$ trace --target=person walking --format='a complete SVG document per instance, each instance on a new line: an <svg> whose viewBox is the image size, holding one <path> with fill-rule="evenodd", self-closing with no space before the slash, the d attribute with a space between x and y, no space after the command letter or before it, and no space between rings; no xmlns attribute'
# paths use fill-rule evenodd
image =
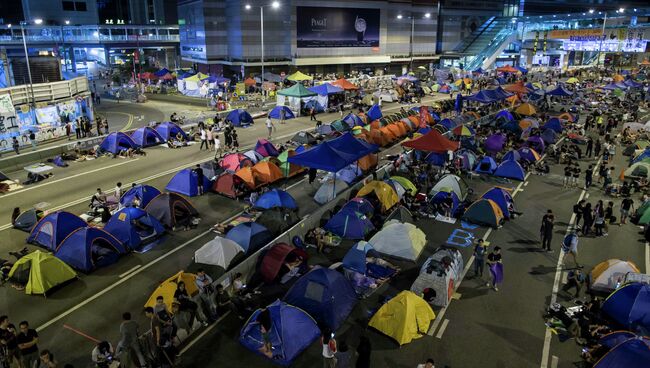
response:
<svg viewBox="0 0 650 368"><path fill-rule="evenodd" d="M626 224L630 213L634 213L634 200L628 197L627 197L622 200L621 205L620 212L621 216L619 225Z"/></svg>
<svg viewBox="0 0 650 368"><path fill-rule="evenodd" d="M582 268L578 263L578 258L577 260L578 252L578 247L579 239L576 231L572 229L564 238L562 242L562 250L563 254L561 264L564 264L566 257L570 255L573 259L576 268Z"/></svg>
<svg viewBox="0 0 650 368"><path fill-rule="evenodd" d="M310 121L317 121L316 116L316 111L315 107L312 107L310 110Z"/></svg>
<svg viewBox="0 0 650 368"><path fill-rule="evenodd" d="M573 212L575 215L575 221L574 226L575 228L579 228L579 224L582 219L583 215L584 208L586 200L582 199L577 203L573 206Z"/></svg>
<svg viewBox="0 0 650 368"><path fill-rule="evenodd" d="M206 139L209 150L212 150L213 148L213 134L211 129L207 128L205 129L206 133Z"/></svg>
<svg viewBox="0 0 650 368"><path fill-rule="evenodd" d="M16 137L12 137L12 147L17 156L18 154L19 156L20 152L19 148L20 146L19 142Z"/></svg>
<svg viewBox="0 0 650 368"><path fill-rule="evenodd" d="M477 243L474 248L473 254L474 256L474 277L479 277L482 281L483 277L483 274L485 262L486 247L485 247L483 239L478 239Z"/></svg>
<svg viewBox="0 0 650 368"><path fill-rule="evenodd" d="M547 252L551 252L551 244L553 233L554 221L555 219L552 210L548 209L546 214L542 217L542 223L540 229L540 233L542 245L542 250L546 250Z"/></svg>
<svg viewBox="0 0 650 368"><path fill-rule="evenodd" d="M122 321L119 328L120 334L120 339L117 345L116 351L117 355L126 354L130 359L122 361L133 361L133 353L140 367L146 367L146 360L142 351L142 348L139 341L140 332L138 323L132 320L131 313L126 312L122 314Z"/></svg>
<svg viewBox="0 0 650 368"><path fill-rule="evenodd" d="M37 368L39 359L38 338L38 333L33 329L29 328L29 325L27 321L22 321L19 325L20 331L16 337L16 341L21 354L22 366L24 368Z"/></svg>
<svg viewBox="0 0 650 368"><path fill-rule="evenodd" d="M224 136L225 150L228 151L230 150L231 146L231 131L229 126L226 126L224 130Z"/></svg>
<svg viewBox="0 0 650 368"><path fill-rule="evenodd" d="M593 165L589 165L587 169L585 171L585 188L583 189L587 190L590 188L593 182Z"/></svg>
<svg viewBox="0 0 650 368"><path fill-rule="evenodd" d="M267 139L270 140L271 140L273 129L274 131L274 125L271 118L267 116L265 123L267 130L268 134Z"/></svg>
<svg viewBox="0 0 650 368"><path fill-rule="evenodd" d="M498 284L502 283L503 277L503 268L501 250L500 246L496 246L488 255L487 260L492 278L492 288L498 292ZM490 287L489 281L485 286Z"/></svg>
<svg viewBox="0 0 650 368"><path fill-rule="evenodd" d="M220 138L218 132L215 131L213 134L214 146L215 153L215 157L220 158L221 158L222 154L222 150Z"/></svg>
<svg viewBox="0 0 650 368"><path fill-rule="evenodd" d="M209 150L209 146L207 142L207 134L204 128L201 128L200 131L200 140L201 142L199 150L202 150L205 145L206 150Z"/></svg>
<svg viewBox="0 0 650 368"><path fill-rule="evenodd" d="M604 208L602 200L599 200L597 204L594 209L594 221L595 235L598 237L606 235L603 231L605 224L605 217Z"/></svg>

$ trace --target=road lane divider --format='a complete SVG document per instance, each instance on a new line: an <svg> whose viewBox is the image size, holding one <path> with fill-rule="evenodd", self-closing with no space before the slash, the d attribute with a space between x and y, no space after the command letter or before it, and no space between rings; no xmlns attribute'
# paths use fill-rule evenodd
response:
<svg viewBox="0 0 650 368"><path fill-rule="evenodd" d="M449 319L445 319L442 324L441 328L440 329L436 335L436 338L441 339L449 323Z"/></svg>

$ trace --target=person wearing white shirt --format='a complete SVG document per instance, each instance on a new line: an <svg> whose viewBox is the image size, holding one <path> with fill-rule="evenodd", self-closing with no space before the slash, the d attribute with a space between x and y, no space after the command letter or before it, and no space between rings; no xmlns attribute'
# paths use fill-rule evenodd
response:
<svg viewBox="0 0 650 368"><path fill-rule="evenodd" d="M115 189L115 197L119 200L121 197L123 193L122 188L122 184L121 182L117 182Z"/></svg>
<svg viewBox="0 0 650 368"><path fill-rule="evenodd" d="M435 364L433 359L429 358L425 363L418 364L417 367L418 368L435 368Z"/></svg>

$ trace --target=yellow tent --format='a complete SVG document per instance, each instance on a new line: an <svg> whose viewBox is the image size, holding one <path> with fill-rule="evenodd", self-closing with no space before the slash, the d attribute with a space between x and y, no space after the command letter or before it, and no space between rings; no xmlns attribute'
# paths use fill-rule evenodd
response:
<svg viewBox="0 0 650 368"><path fill-rule="evenodd" d="M524 115L528 116L536 114L536 110L531 104L527 103L523 103L514 111L520 115Z"/></svg>
<svg viewBox="0 0 650 368"><path fill-rule="evenodd" d="M613 81L616 82L621 82L625 80L625 79L622 75L618 74L616 74L615 76L614 74Z"/></svg>
<svg viewBox="0 0 650 368"><path fill-rule="evenodd" d="M25 294L45 294L49 289L73 279L77 277L75 271L62 261L51 254L37 250L20 258L12 267L8 275L10 279L14 282L25 285Z"/></svg>
<svg viewBox="0 0 650 368"><path fill-rule="evenodd" d="M397 341L400 346L409 343L413 340L421 337L426 334L430 326L431 321L435 319L435 314L428 303L411 291L403 291L390 300L380 308L370 320L369 326L374 328Z"/></svg>
<svg viewBox="0 0 650 368"><path fill-rule="evenodd" d="M145 305L145 307L151 307L155 306L157 297L161 295L169 311L174 299L174 294L180 281L184 281L188 294L191 296L195 295L198 291L195 283L196 275L191 273L186 273L181 271L166 280L157 287L151 295Z"/></svg>
<svg viewBox="0 0 650 368"><path fill-rule="evenodd" d="M311 80L314 78L310 76L303 73L299 71L296 71L296 72L288 76L286 79L292 81L302 81Z"/></svg>
<svg viewBox="0 0 650 368"><path fill-rule="evenodd" d="M411 195L416 195L417 193L417 189L413 183L408 179L401 176L391 176L390 179L395 181L401 185L405 190L411 193Z"/></svg>
<svg viewBox="0 0 650 368"><path fill-rule="evenodd" d="M577 83L580 81L577 78L573 77L569 78L566 82L566 83L571 84Z"/></svg>
<svg viewBox="0 0 650 368"><path fill-rule="evenodd" d="M392 207L399 202L398 196L394 189L388 184L382 181L375 181L370 182L360 189L357 195L358 197L362 197L367 195L373 192L379 200L382 206L382 210L386 211Z"/></svg>

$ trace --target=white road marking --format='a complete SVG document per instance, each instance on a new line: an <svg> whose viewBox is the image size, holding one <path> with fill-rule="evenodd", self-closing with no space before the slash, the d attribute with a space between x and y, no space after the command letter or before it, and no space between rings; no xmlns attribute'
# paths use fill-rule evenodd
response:
<svg viewBox="0 0 650 368"><path fill-rule="evenodd" d="M553 355L552 357L551 364L551 368L556 368L558 367L559 359L557 356Z"/></svg>
<svg viewBox="0 0 650 368"><path fill-rule="evenodd" d="M441 328L440 329L436 335L436 338L441 339L444 333L449 322L449 319L445 319L442 324Z"/></svg>
<svg viewBox="0 0 650 368"><path fill-rule="evenodd" d="M180 356L184 354L186 352L196 343L214 328L216 327L218 323L228 316L231 312L232 311L228 310L216 321L209 326L191 341L185 345L185 347L180 351L178 355Z"/></svg>
<svg viewBox="0 0 650 368"><path fill-rule="evenodd" d="M446 311L449 304L448 305L448 306L442 308L439 312L430 329L427 334L427 335L432 336L440 323L440 322L444 316ZM450 302L451 304L451 299Z"/></svg>
<svg viewBox="0 0 650 368"><path fill-rule="evenodd" d="M136 270L140 268L141 266L142 265L137 265L118 276L120 277L118 278L122 278L126 276Z"/></svg>
<svg viewBox="0 0 650 368"><path fill-rule="evenodd" d="M524 183L524 187L526 187L529 183L529 181L525 181Z"/></svg>
<svg viewBox="0 0 650 368"><path fill-rule="evenodd" d="M645 245L645 273L648 274L650 273L650 243L646 242Z"/></svg>
<svg viewBox="0 0 650 368"><path fill-rule="evenodd" d="M562 272L561 280L561 284L566 284L566 283L568 279L568 274L566 272Z"/></svg>

